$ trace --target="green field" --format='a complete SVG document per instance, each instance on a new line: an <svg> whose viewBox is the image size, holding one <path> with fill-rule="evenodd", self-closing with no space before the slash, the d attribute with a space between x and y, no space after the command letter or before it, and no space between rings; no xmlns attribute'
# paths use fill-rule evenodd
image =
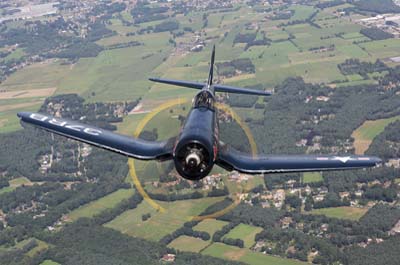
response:
<svg viewBox="0 0 400 265"><path fill-rule="evenodd" d="M248 181L245 181L238 183L235 181L230 181L227 176L223 176L222 179L223 177L224 182L228 188L230 192L231 193L242 192L246 192L260 185L264 185L264 181L262 177L258 176L256 176L250 177Z"/></svg>
<svg viewBox="0 0 400 265"><path fill-rule="evenodd" d="M0 89L13 90L23 90L45 88L49 88L58 87L62 79L69 75L71 65L62 65L59 60L56 62L52 62L38 63L24 68L16 72L11 75L0 85Z"/></svg>
<svg viewBox="0 0 400 265"><path fill-rule="evenodd" d="M15 187L8 186L8 187L1 188L0 190L0 194L1 194L13 191L15 188Z"/></svg>
<svg viewBox="0 0 400 265"><path fill-rule="evenodd" d="M3 60L4 61L17 60L21 58L21 57L25 55L25 53L23 49L22 48L18 48L15 50L10 54L6 56Z"/></svg>
<svg viewBox="0 0 400 265"><path fill-rule="evenodd" d="M41 263L39 264L42 265L60 265L60 264L54 261L50 260L46 260Z"/></svg>
<svg viewBox="0 0 400 265"><path fill-rule="evenodd" d="M300 20L304 20L310 17L315 10L314 8L315 7L298 5L298 6L291 7L291 8L289 9L294 11L294 14L290 21Z"/></svg>
<svg viewBox="0 0 400 265"><path fill-rule="evenodd" d="M255 235L261 232L263 229L259 227L256 227L244 224L240 224L235 227L227 234L223 238L241 239L244 241L244 247L247 248L251 248L255 243Z"/></svg>
<svg viewBox="0 0 400 265"><path fill-rule="evenodd" d="M395 121L400 120L400 116L372 121L366 121L358 128L351 134L354 139L354 146L357 154L363 154L367 150L369 146L372 142L374 138L384 131L385 127L391 123Z"/></svg>
<svg viewBox="0 0 400 265"><path fill-rule="evenodd" d="M240 261L248 264L255 265L293 265L308 264L306 263L290 259L288 259L267 255L260 253L251 251L247 249L243 249L236 247L230 246L220 243L214 243L201 252L201 254L207 255L219 258Z"/></svg>
<svg viewBox="0 0 400 265"><path fill-rule="evenodd" d="M360 44L359 46L363 48L370 54L371 54L373 59L386 58L397 56L398 56L400 52L400 48L398 39L393 38L391 39L381 40L377 41L373 41Z"/></svg>
<svg viewBox="0 0 400 265"><path fill-rule="evenodd" d="M104 226L112 228L129 235L157 241L161 239L164 236L174 231L182 226L185 222L190 220L191 217L199 214L212 204L222 199L220 198L201 198L203 199L168 202L161 202L157 201L162 207L166 209L166 212L157 211L144 201L138 205L136 209L129 210L120 215ZM142 215L148 213L152 214L149 220L142 221Z"/></svg>
<svg viewBox="0 0 400 265"><path fill-rule="evenodd" d="M42 252L48 248L49 247L47 243L43 241L35 239L38 245L37 246L26 253L27 256L32 257L36 256L38 253Z"/></svg>
<svg viewBox="0 0 400 265"><path fill-rule="evenodd" d="M9 186L4 188L0 189L0 194L12 191L16 189L18 187L22 185L32 185L32 182L28 179L25 177L18 177L20 178L16 178L9 181Z"/></svg>
<svg viewBox="0 0 400 265"><path fill-rule="evenodd" d="M5 81L0 84L0 91L10 92L11 90L15 94L7 96L0 93L0 133L6 133L18 130L22 128L16 115L20 111L37 111L45 98L51 96L57 88L64 77L68 75L70 66L66 65L61 65L60 61L56 62L50 61L49 62L37 63L26 67L10 75Z"/></svg>
<svg viewBox="0 0 400 265"><path fill-rule="evenodd" d="M213 236L216 231L221 229L224 226L228 224L228 222L212 219L206 219L202 221L199 224L194 227L193 226L193 230L198 231L203 231L209 233L211 237Z"/></svg>
<svg viewBox="0 0 400 265"><path fill-rule="evenodd" d="M27 244L33 240L35 240L37 244L37 246L33 248L26 253L24 254L30 257L34 257L36 255L40 252L42 252L49 247L47 243L43 241L33 238L29 238L19 242L14 246L10 249L21 249ZM3 250L3 249L4 248L0 249ZM5 247L4 250L6 249Z"/></svg>
<svg viewBox="0 0 400 265"><path fill-rule="evenodd" d="M303 174L303 183L310 183L323 181L322 174L318 172L308 172Z"/></svg>
<svg viewBox="0 0 400 265"><path fill-rule="evenodd" d="M60 84L60 89L56 92L59 94L70 92L75 92L80 94L91 101L104 101L133 100L144 96L153 84L147 79L152 71L163 62L163 59L167 57L170 51L170 47L161 45L166 42L161 40L158 47L153 47L147 45L103 51L95 58L84 58L79 60L70 73ZM158 52L153 48L159 48Z"/></svg>
<svg viewBox="0 0 400 265"><path fill-rule="evenodd" d="M117 125L117 129L119 133L127 135L133 135L134 132L139 122L143 119L146 114L135 114L133 115L129 115L125 117L124 116L123 122L116 124Z"/></svg>
<svg viewBox="0 0 400 265"><path fill-rule="evenodd" d="M378 135L383 132L386 126L395 121L400 120L400 116L372 121L367 121L361 126L357 129L360 138L367 140L372 140Z"/></svg>
<svg viewBox="0 0 400 265"><path fill-rule="evenodd" d="M209 245L209 242L201 239L187 236L181 236L171 242L168 246L169 247L176 249L180 251L186 251L198 253L203 249Z"/></svg>
<svg viewBox="0 0 400 265"><path fill-rule="evenodd" d="M25 177L18 177L20 178L16 178L9 181L10 186L15 187L16 187L23 185L30 185L33 183L30 180Z"/></svg>
<svg viewBox="0 0 400 265"><path fill-rule="evenodd" d="M103 211L103 210L115 207L121 201L128 198L134 194L134 189L120 189L99 199L84 205L73 211L68 214L68 218L74 221L82 217L91 217Z"/></svg>
<svg viewBox="0 0 400 265"><path fill-rule="evenodd" d="M9 110L0 112L0 133L7 133L11 132L16 131L22 128L19 118L17 116L17 112L22 111L37 111L40 107L40 105L35 105L33 106L16 109Z"/></svg>
<svg viewBox="0 0 400 265"><path fill-rule="evenodd" d="M333 218L345 219L354 220L358 220L369 210L365 208L345 207L332 207L334 208L330 208L316 209L311 211L311 214L322 215Z"/></svg>

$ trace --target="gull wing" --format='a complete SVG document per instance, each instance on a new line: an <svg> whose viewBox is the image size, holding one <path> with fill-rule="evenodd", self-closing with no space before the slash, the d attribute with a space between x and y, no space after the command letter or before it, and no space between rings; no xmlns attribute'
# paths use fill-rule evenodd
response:
<svg viewBox="0 0 400 265"><path fill-rule="evenodd" d="M51 132L57 134L82 142L131 157L143 160L164 160L171 159L174 141L173 139L162 142L152 142L134 138L112 132L66 119L56 118L46 114L26 112L21 112L17 114L21 121Z"/></svg>
<svg viewBox="0 0 400 265"><path fill-rule="evenodd" d="M223 146L220 151L218 159L216 163L227 170L236 170L243 173L254 174L277 173L304 172L326 171L364 168L376 166L382 162L379 158L375 157L350 155L346 156L314 155L274 155L256 156L254 157L250 154L240 152L231 147Z"/></svg>

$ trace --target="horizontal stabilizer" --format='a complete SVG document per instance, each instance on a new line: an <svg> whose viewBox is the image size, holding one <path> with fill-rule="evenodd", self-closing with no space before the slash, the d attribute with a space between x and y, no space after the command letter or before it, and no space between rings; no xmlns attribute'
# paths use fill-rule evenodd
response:
<svg viewBox="0 0 400 265"><path fill-rule="evenodd" d="M273 94L271 92L254 89L244 88L230 86L222 85L217 84L219 85L214 85L214 90L217 92L238 93L237 94L257 95L262 96L269 96Z"/></svg>
<svg viewBox="0 0 400 265"><path fill-rule="evenodd" d="M201 83L188 81L175 80L171 79L155 78L149 78L150 81L166 84L178 86L183 87L198 89L202 89L206 84L205 83Z"/></svg>
<svg viewBox="0 0 400 265"><path fill-rule="evenodd" d="M224 85L216 84L213 87L215 92L237 93L238 94L256 95L263 96L268 96L272 95L272 93L268 91L259 90L255 89L243 88ZM157 78L151 78L148 80L160 83L184 87L196 89L201 89L207 85L206 83L202 83L189 81L185 81L169 79Z"/></svg>

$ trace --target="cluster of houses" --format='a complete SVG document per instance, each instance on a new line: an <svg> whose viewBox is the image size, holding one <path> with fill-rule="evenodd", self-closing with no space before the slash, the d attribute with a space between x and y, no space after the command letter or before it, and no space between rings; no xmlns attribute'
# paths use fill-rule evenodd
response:
<svg viewBox="0 0 400 265"><path fill-rule="evenodd" d="M400 36L400 15L398 14L392 14L388 13L390 14L383 14L377 15L372 17L364 18L357 20L357 23L366 27L375 27L392 34L397 38L399 38Z"/></svg>
<svg viewBox="0 0 400 265"><path fill-rule="evenodd" d="M255 193L253 192L242 193L238 194L240 200L245 203L252 205L255 200L264 208L275 207L273 208L282 209L285 205L285 200L287 196L298 196L304 206L307 197L312 197L314 202L319 202L323 201L329 192L328 188L324 186L316 187L310 187L310 185L300 186L296 185L297 181L295 180L288 180L285 184L285 189L281 188L278 188L271 191L264 189L263 191ZM364 207L366 206L360 204L360 198L362 198L364 193L364 185L373 186L380 186L385 189L390 187L392 185L392 181L387 181L383 182L376 180L367 184L363 183L357 183L354 191L347 191L339 192L338 194L341 201L348 201L352 207ZM232 177L228 179L232 181L247 181L249 176L236 173L232 173ZM373 207L377 202L371 201L367 203L366 207ZM400 222L399 224L399 232L400 230Z"/></svg>

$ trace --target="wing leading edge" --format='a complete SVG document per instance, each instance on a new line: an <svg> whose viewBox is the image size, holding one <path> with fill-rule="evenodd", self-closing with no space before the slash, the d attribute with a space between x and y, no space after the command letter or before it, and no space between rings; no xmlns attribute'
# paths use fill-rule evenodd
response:
<svg viewBox="0 0 400 265"><path fill-rule="evenodd" d="M152 142L134 138L112 132L66 119L56 118L46 114L33 113L29 112L20 112L18 115L22 122L28 123L54 133L79 141L105 149L131 157L143 160L166 160L172 158L172 154L174 139L162 142Z"/></svg>
<svg viewBox="0 0 400 265"><path fill-rule="evenodd" d="M280 156L272 155L253 157L249 154L242 153L230 147L224 146L220 151L217 164L226 169L231 170L236 170L243 173L255 174L274 173L308 172L337 170L356 169L376 166L382 162L379 158L376 157L351 155L347 156L310 155L292 155Z"/></svg>

